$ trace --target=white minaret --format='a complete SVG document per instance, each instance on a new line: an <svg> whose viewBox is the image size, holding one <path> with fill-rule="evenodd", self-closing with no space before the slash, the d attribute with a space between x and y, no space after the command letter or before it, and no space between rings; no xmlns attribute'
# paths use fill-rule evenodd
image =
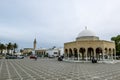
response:
<svg viewBox="0 0 120 80"><path fill-rule="evenodd" d="M36 43L37 45L36 39L35 37L33 44L33 48L35 51L36 47Z"/></svg>

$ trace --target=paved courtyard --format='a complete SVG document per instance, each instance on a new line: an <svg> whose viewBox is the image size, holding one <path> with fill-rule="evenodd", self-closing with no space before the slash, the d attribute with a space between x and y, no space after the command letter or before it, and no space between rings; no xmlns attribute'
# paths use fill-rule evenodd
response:
<svg viewBox="0 0 120 80"><path fill-rule="evenodd" d="M98 64L86 63L76 63L64 62L60 62L55 59L39 59L37 60L38 61L32 60L26 58L24 59L1 59L0 62L0 80L120 80L120 63L114 64Z"/></svg>

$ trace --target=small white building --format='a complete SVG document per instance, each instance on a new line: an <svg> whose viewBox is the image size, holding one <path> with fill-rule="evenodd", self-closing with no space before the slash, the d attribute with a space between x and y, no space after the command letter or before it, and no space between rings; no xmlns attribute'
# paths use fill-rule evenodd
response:
<svg viewBox="0 0 120 80"><path fill-rule="evenodd" d="M64 51L63 52L63 48L51 48L46 50L46 54L48 54L48 57L57 57L63 55Z"/></svg>
<svg viewBox="0 0 120 80"><path fill-rule="evenodd" d="M64 49L63 48L59 48L60 54L60 56L63 56L64 54Z"/></svg>

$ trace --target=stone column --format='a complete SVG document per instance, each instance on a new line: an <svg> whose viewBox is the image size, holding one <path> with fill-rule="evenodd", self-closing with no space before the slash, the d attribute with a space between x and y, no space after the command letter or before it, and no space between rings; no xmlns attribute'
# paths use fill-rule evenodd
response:
<svg viewBox="0 0 120 80"><path fill-rule="evenodd" d="M113 60L113 56L114 52L112 52L111 56L112 54L111 58L112 56L112 62Z"/></svg>
<svg viewBox="0 0 120 80"><path fill-rule="evenodd" d="M110 61L111 59L111 50L109 54L110 54Z"/></svg>
<svg viewBox="0 0 120 80"><path fill-rule="evenodd" d="M116 59L116 50L114 50L114 51L115 61Z"/></svg>
<svg viewBox="0 0 120 80"><path fill-rule="evenodd" d="M111 50L109 53L109 60L111 60Z"/></svg>
<svg viewBox="0 0 120 80"><path fill-rule="evenodd" d="M80 53L78 51L78 62L79 60L79 55Z"/></svg>
<svg viewBox="0 0 120 80"><path fill-rule="evenodd" d="M68 61L69 59L69 53L70 51L68 49Z"/></svg>
<svg viewBox="0 0 120 80"><path fill-rule="evenodd" d="M94 58L98 58L96 56L96 50L94 48Z"/></svg>
<svg viewBox="0 0 120 80"><path fill-rule="evenodd" d="M102 49L102 60L104 60L104 53L105 53L104 49Z"/></svg>
<svg viewBox="0 0 120 80"><path fill-rule="evenodd" d="M88 61L88 59L87 54L88 50L87 48L85 53L86 57L86 61Z"/></svg>
<svg viewBox="0 0 120 80"><path fill-rule="evenodd" d="M73 50L73 55L72 59L74 60L75 56L74 57L75 54Z"/></svg>
<svg viewBox="0 0 120 80"><path fill-rule="evenodd" d="M79 52L79 59L82 59L82 53Z"/></svg>
<svg viewBox="0 0 120 80"><path fill-rule="evenodd" d="M65 53L65 58L68 58L68 53L69 52Z"/></svg>

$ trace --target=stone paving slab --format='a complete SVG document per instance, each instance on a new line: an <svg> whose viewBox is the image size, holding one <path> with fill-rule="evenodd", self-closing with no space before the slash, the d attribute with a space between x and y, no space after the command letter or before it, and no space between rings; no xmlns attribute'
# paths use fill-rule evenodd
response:
<svg viewBox="0 0 120 80"><path fill-rule="evenodd" d="M0 80L120 80L120 63L114 64L102 64L82 63L78 63L70 62L72 63L66 62L60 62L56 60L58 59L47 59L41 58L37 60L37 61L25 58L26 59L0 59Z"/></svg>

